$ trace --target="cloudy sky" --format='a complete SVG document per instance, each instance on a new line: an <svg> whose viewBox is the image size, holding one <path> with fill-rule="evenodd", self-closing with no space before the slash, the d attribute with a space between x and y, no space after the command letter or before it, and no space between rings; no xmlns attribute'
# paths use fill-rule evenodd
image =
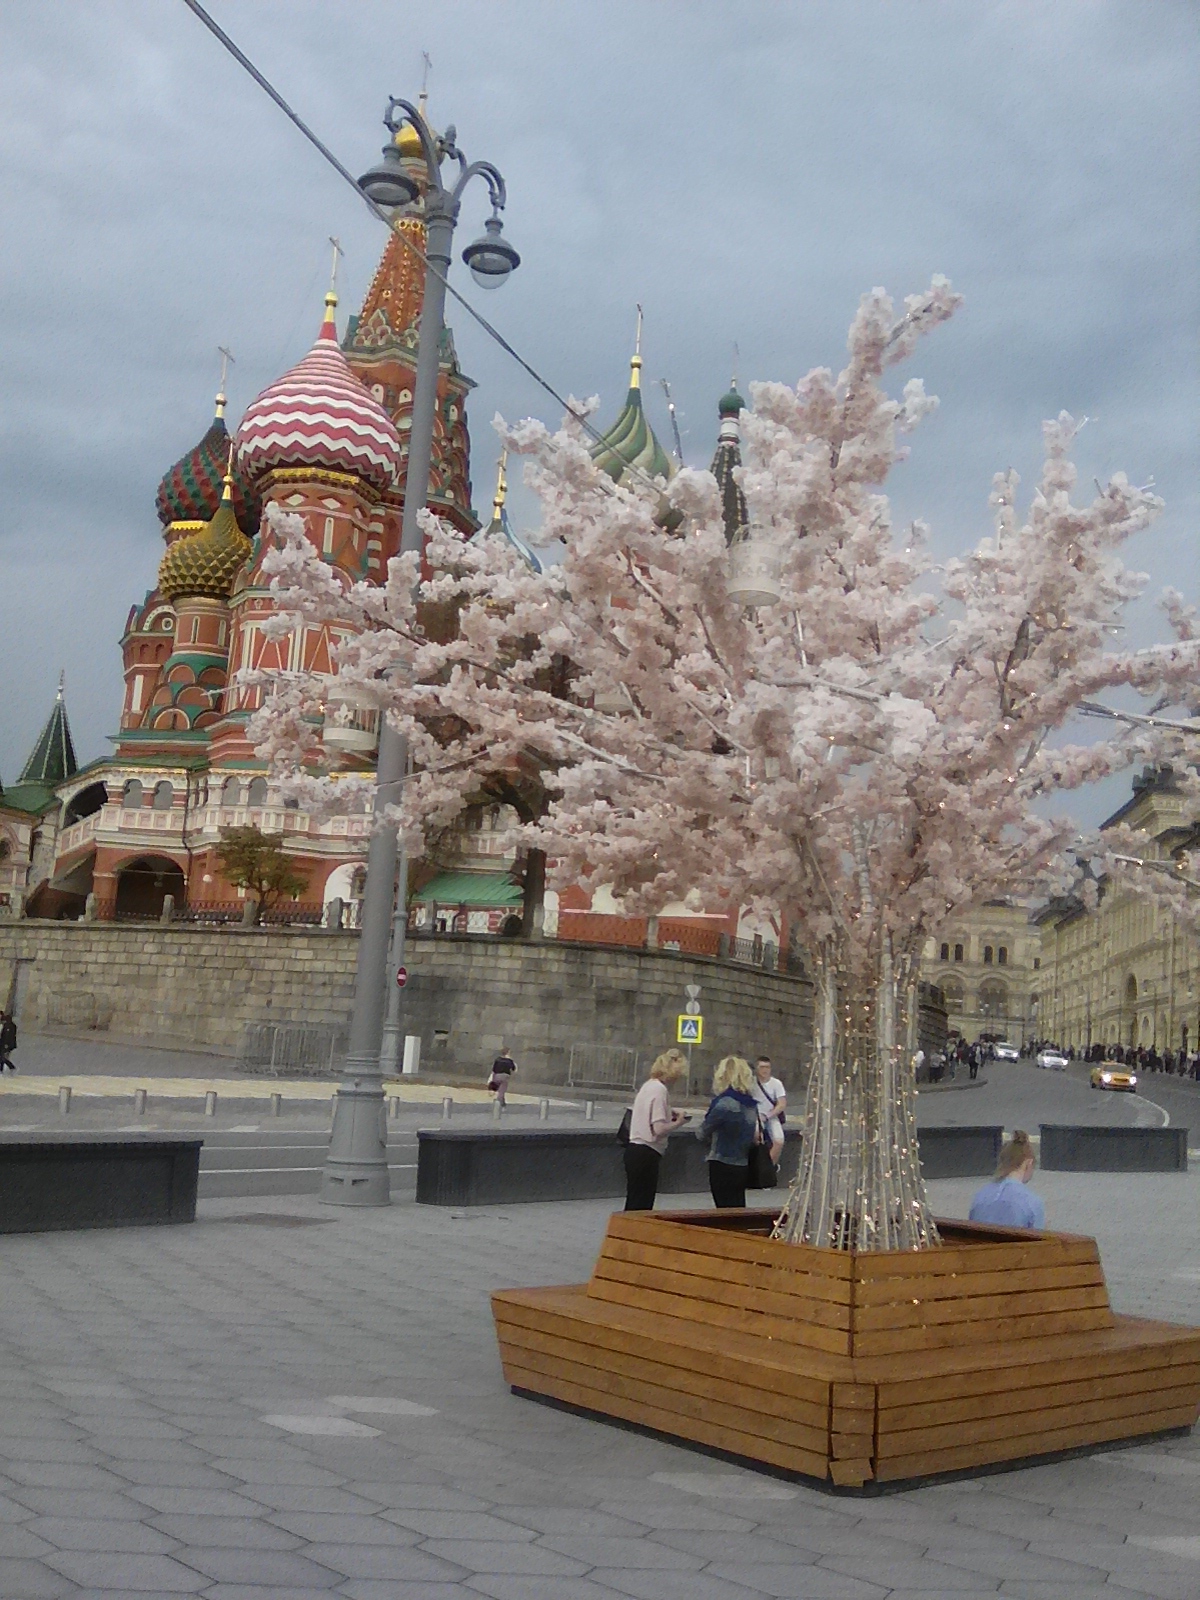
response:
<svg viewBox="0 0 1200 1600"><path fill-rule="evenodd" d="M600 393L605 421L622 401L637 301L645 307L650 416L665 443L670 430L655 379L671 380L689 462L706 464L736 341L742 378L797 379L813 365L838 365L858 295L877 283L901 297L943 271L966 296L966 309L898 377L920 373L943 402L892 483L898 515L925 515L941 554L969 547L985 530L991 473L1014 464L1028 483L1037 468L1040 420L1064 408L1092 418L1080 442L1084 480L1119 469L1156 486L1168 510L1130 552L1131 563L1195 596L1198 493L1197 212L1200 10L1189 0L553 0L446 0L422 7L377 0L211 0L212 13L355 172L376 158L387 94L415 95L428 50L434 122L454 122L467 155L495 160L509 181L508 231L525 261L503 292L477 296L507 336L562 392ZM357 308L383 244L382 228L179 0L5 0L0 9L0 223L5 311L0 338L0 775L11 783L50 705L61 668L81 760L105 753L121 704L119 639L128 609L151 586L162 548L152 500L160 475L206 428L219 371L216 346L232 347L231 416L303 354L317 331L333 233L345 246L342 311ZM557 419L556 408L506 356L460 316L454 324L462 364L479 383L471 407L476 506L491 501L495 412ZM481 195L466 203L462 243L483 219ZM1146 637L1158 626L1146 604L1133 626Z"/></svg>

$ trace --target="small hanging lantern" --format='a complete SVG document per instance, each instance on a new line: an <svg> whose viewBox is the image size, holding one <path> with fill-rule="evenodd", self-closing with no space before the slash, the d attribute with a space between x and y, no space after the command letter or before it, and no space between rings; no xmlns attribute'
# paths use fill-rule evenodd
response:
<svg viewBox="0 0 1200 1600"><path fill-rule="evenodd" d="M776 604L782 597L781 568L781 552L767 530L755 523L739 531L729 548L726 590L729 599L744 607L755 607Z"/></svg>

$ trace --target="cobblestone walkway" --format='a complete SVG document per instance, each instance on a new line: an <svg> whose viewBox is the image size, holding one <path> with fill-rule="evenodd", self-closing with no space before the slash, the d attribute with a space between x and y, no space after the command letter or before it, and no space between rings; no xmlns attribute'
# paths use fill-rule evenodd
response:
<svg viewBox="0 0 1200 1600"><path fill-rule="evenodd" d="M496 1285L577 1281L587 1274L610 1206L597 1202L454 1212L402 1203L382 1212L345 1212L291 1199L209 1202L189 1228L0 1237L0 1597L203 1597L207 1600L478 1600L762 1600L961 1600L1000 1595L1022 1600L1195 1600L1200 1593L1200 1442L1195 1437L870 1500L837 1498L512 1397L501 1382L486 1299ZM1198 1177L1096 1179L1048 1173L1038 1180L1056 1226L1099 1234L1116 1306L1200 1319ZM933 1185L938 1206L961 1211L963 1184Z"/></svg>

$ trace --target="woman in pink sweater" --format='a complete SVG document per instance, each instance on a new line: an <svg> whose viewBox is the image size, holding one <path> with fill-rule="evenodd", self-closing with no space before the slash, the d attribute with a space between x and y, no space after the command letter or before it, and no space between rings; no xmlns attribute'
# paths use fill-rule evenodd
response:
<svg viewBox="0 0 1200 1600"><path fill-rule="evenodd" d="M651 1067L649 1076L638 1091L633 1104L628 1143L625 1148L624 1159L627 1182L626 1211L653 1210L661 1164L670 1131L688 1120L687 1114L672 1110L669 1098L669 1086L688 1074L687 1060L679 1050L671 1049L659 1055Z"/></svg>

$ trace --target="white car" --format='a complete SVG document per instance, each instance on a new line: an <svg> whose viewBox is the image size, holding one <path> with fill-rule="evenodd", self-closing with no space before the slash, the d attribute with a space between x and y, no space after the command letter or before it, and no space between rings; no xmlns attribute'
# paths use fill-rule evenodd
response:
<svg viewBox="0 0 1200 1600"><path fill-rule="evenodd" d="M1061 1071L1066 1069L1068 1065L1068 1058L1060 1052L1053 1050L1044 1050L1037 1055L1037 1065L1042 1068Z"/></svg>
<svg viewBox="0 0 1200 1600"><path fill-rule="evenodd" d="M1020 1049L1014 1044L1006 1042L994 1042L991 1047L992 1057L997 1060L1020 1062Z"/></svg>

